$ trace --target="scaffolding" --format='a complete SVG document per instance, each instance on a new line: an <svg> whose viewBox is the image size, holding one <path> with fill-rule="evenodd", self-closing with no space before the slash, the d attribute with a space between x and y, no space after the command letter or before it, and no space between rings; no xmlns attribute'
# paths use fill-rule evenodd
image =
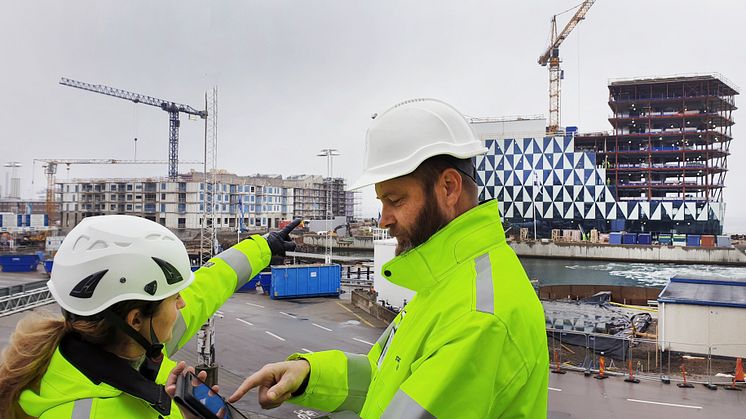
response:
<svg viewBox="0 0 746 419"><path fill-rule="evenodd" d="M575 149L596 153L596 166L605 169L606 183L618 202L629 201L683 201L699 203L720 203L723 199L722 193L728 168L727 161L732 134L732 112L736 109L734 96L739 94L738 88L718 74L707 74L619 80L610 81L608 104L612 111L609 121L612 126L612 132L580 135L575 137Z"/></svg>

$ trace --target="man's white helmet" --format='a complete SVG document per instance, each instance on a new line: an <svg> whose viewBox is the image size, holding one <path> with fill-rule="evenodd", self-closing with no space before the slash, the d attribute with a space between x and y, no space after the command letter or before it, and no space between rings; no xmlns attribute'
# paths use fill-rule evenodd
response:
<svg viewBox="0 0 746 419"><path fill-rule="evenodd" d="M90 316L101 312L116 303L127 300L159 301L177 293L189 285L193 279L188 255L184 245L175 234L160 224L140 217L121 215L105 215L85 218L67 235L55 257L52 271L48 286L54 299L66 311L82 316Z"/></svg>
<svg viewBox="0 0 746 419"><path fill-rule="evenodd" d="M488 148L477 138L461 113L451 106L439 100L433 99L413 99L394 106L375 118L367 132L364 167L364 172L349 189L354 190L411 173L425 160L436 155L451 155L462 160L486 153Z"/></svg>

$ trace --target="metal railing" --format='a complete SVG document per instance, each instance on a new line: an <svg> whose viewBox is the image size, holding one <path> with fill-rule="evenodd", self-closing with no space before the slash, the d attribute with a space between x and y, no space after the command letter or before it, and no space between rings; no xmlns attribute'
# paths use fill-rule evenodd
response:
<svg viewBox="0 0 746 419"><path fill-rule="evenodd" d="M54 301L48 288L45 281L39 281L31 283L2 288L0 288L0 317L6 316L48 304L53 303Z"/></svg>
<svg viewBox="0 0 746 419"><path fill-rule="evenodd" d="M605 375L682 384L686 383L701 384L714 390L717 386L730 387L736 385L734 381L738 358L746 357L746 344L692 344L667 341L663 342L653 339L625 336L615 336L547 328L548 345L551 368L553 372L566 370L583 372L587 375L599 373L601 356L604 358Z"/></svg>

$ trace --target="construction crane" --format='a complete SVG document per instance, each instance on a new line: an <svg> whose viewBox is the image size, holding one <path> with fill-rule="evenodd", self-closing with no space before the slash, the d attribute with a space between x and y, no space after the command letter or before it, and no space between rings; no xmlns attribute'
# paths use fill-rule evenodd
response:
<svg viewBox="0 0 746 419"><path fill-rule="evenodd" d="M95 85L62 77L59 84L67 86L102 94L131 101L135 103L141 103L161 108L169 114L169 147L168 174L169 178L174 179L178 177L178 152L179 132L180 122L179 117L181 113L198 116L203 119L207 119L207 110L198 110L188 105L178 103L103 85Z"/></svg>
<svg viewBox="0 0 746 419"><path fill-rule="evenodd" d="M34 168L37 162L42 163L47 179L46 198L46 213L47 213L50 227L56 226L58 212L56 208L56 195L55 186L57 169L59 165L66 165L68 169L70 165L86 164L93 165L118 164L169 164L169 161L149 160L130 160L108 159L33 159ZM184 164L203 164L203 162L195 161L181 162Z"/></svg>
<svg viewBox="0 0 746 419"><path fill-rule="evenodd" d="M550 42L548 47L539 58L538 62L541 66L545 66L549 65L549 122L547 128L547 133L551 135L560 132L560 115L561 107L560 82L563 77L563 73L560 67L559 45L568 37L570 33L585 16L590 8L595 2L595 0L586 0L581 4L559 14L554 15L551 21ZM573 9L578 8L575 14L558 35L557 31L557 17Z"/></svg>

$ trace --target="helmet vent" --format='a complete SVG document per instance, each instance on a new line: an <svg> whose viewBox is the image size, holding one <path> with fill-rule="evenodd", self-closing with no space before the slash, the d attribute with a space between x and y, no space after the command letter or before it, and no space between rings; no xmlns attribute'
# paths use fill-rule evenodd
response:
<svg viewBox="0 0 746 419"><path fill-rule="evenodd" d="M155 295L155 294L157 290L157 283L156 281L152 281L144 286L144 291L150 295Z"/></svg>
<svg viewBox="0 0 746 419"><path fill-rule="evenodd" d="M116 245L120 247L128 247L133 243L127 242L115 242Z"/></svg>
<svg viewBox="0 0 746 419"><path fill-rule="evenodd" d="M103 241L99 240L95 242L87 249L89 250L93 250L104 249L108 248L108 245Z"/></svg>
<svg viewBox="0 0 746 419"><path fill-rule="evenodd" d="M146 236L147 241L148 240L157 240L161 238L163 236L160 234L150 234Z"/></svg>
<svg viewBox="0 0 746 419"><path fill-rule="evenodd" d="M74 287L70 293L71 296L79 298L91 298L96 287L105 274L109 271L108 270L104 270L90 275L81 281Z"/></svg>
<svg viewBox="0 0 746 419"><path fill-rule="evenodd" d="M167 284L171 285L182 281L183 278L180 272L172 265L164 260L154 257L151 258L156 262L163 272L166 280Z"/></svg>

